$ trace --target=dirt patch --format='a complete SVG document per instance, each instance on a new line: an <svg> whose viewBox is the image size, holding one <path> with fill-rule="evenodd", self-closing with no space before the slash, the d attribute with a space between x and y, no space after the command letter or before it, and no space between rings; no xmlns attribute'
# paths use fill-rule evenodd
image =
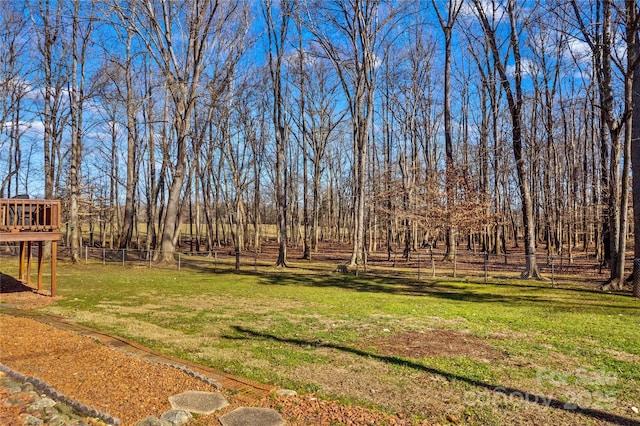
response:
<svg viewBox="0 0 640 426"><path fill-rule="evenodd" d="M489 361L507 358L505 354L493 348L483 340L473 335L457 331L445 329L435 329L424 332L418 332L412 331L375 339L371 343L382 355L404 357L420 359L425 358L434 358L462 356L483 361Z"/></svg>

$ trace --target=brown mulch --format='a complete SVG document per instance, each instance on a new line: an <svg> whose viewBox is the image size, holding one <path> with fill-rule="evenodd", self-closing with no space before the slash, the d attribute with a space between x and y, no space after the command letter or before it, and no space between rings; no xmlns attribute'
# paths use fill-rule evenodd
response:
<svg viewBox="0 0 640 426"><path fill-rule="evenodd" d="M214 387L168 365L159 364L113 348L93 338L46 324L29 318L0 314L0 363L27 376L38 378L66 396L104 413L120 419L122 425L132 425L149 416L159 416L171 408L167 397L189 390L216 391ZM254 402L254 406L269 407L278 410L289 425L367 425L378 424L395 425L426 424L393 416L374 410L320 399L313 395L291 396L272 395ZM195 425L219 425L218 417L240 406L246 405L246 401L234 397L234 392L222 389L223 393L232 405L214 415L200 415L189 424ZM11 293L11 304L15 306L40 306L50 303L51 298L29 292ZM0 404L0 419L7 424L12 424L25 409L19 404L20 396L14 395L12 404ZM1 295L0 303L8 303L7 293ZM23 300L19 300L18 294L22 294Z"/></svg>
<svg viewBox="0 0 640 426"><path fill-rule="evenodd" d="M159 416L170 408L167 397L189 390L216 391L214 387L192 377L174 368L153 363L127 354L104 345L87 337L46 325L30 319L0 315L0 327L3 331L0 340L0 362L12 369L26 375L39 378L63 394L84 404L120 419L124 425L130 425L148 416Z"/></svg>

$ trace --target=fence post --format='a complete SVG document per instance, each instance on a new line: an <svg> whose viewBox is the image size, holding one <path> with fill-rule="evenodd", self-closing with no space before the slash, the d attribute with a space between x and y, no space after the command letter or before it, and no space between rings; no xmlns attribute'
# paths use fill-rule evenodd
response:
<svg viewBox="0 0 640 426"><path fill-rule="evenodd" d="M218 252L214 251L214 274L217 270L217 253Z"/></svg>
<svg viewBox="0 0 640 426"><path fill-rule="evenodd" d="M640 258L636 258L634 259L633 268L633 293L634 297L640 298ZM640 230L639 230L635 232L640 232Z"/></svg>
<svg viewBox="0 0 640 426"><path fill-rule="evenodd" d="M103 265L105 265L106 259L106 251L104 247L102 251L103 257L102 255L103 259L102 259L103 261Z"/></svg>
<svg viewBox="0 0 640 426"><path fill-rule="evenodd" d="M552 285L552 288L555 288L555 279L554 262L554 258L552 255L551 260Z"/></svg>
<svg viewBox="0 0 640 426"><path fill-rule="evenodd" d="M153 268L152 267L152 256L153 258L152 252L154 251L150 250L148 251L149 265L149 269Z"/></svg>
<svg viewBox="0 0 640 426"><path fill-rule="evenodd" d="M421 256L419 252L418 253L418 279L420 282L421 278Z"/></svg>
<svg viewBox="0 0 640 426"><path fill-rule="evenodd" d="M484 254L484 283L486 284L488 281L488 258L489 256L487 251L485 251Z"/></svg>
<svg viewBox="0 0 640 426"><path fill-rule="evenodd" d="M453 278L457 278L457 253L454 252L453 259Z"/></svg>
<svg viewBox="0 0 640 426"><path fill-rule="evenodd" d="M126 256L125 251L127 249L123 249L122 252L122 265L124 268L125 264L125 254Z"/></svg>
<svg viewBox="0 0 640 426"><path fill-rule="evenodd" d="M431 264L432 274L432 278L435 278L436 276L435 267L435 263L433 255L433 250L431 247L430 252Z"/></svg>
<svg viewBox="0 0 640 426"><path fill-rule="evenodd" d="M88 246L85 246L85 264L89 263L88 262Z"/></svg>
<svg viewBox="0 0 640 426"><path fill-rule="evenodd" d="M182 270L181 269L181 254L182 253L178 252L178 271Z"/></svg>

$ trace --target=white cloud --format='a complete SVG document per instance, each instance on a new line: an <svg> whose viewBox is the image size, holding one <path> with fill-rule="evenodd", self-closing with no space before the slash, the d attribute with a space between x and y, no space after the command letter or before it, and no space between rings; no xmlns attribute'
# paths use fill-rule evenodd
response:
<svg viewBox="0 0 640 426"><path fill-rule="evenodd" d="M521 58L521 72L523 77L528 76L534 78L538 73L538 68L534 61L528 58ZM506 66L506 72L509 77L513 77L515 74L515 65L514 64Z"/></svg>
<svg viewBox="0 0 640 426"><path fill-rule="evenodd" d="M592 54L589 44L584 41L574 37L570 37L567 41L568 49L566 54L567 58L572 61L574 60L581 64L591 64Z"/></svg>
<svg viewBox="0 0 640 426"><path fill-rule="evenodd" d="M18 129L21 134L25 137L41 137L44 133L44 126L42 122L38 120L33 121L20 121L18 125ZM2 129L12 129L15 123L11 122L6 122L2 124Z"/></svg>
<svg viewBox="0 0 640 426"><path fill-rule="evenodd" d="M487 17L490 21L494 18L498 19L504 15L506 11L504 7L501 3L497 3L493 1L487 0L482 0L480 3L482 9ZM465 18L475 18L477 11L475 6L472 1L468 0L464 0L464 2L460 9L459 16L464 19Z"/></svg>

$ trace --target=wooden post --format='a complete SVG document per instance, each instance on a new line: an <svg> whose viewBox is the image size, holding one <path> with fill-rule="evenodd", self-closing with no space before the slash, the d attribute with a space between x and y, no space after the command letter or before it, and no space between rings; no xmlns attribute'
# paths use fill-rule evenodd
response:
<svg viewBox="0 0 640 426"><path fill-rule="evenodd" d="M38 269L37 288L38 292L42 292L42 284L43 272L42 268L43 264L43 242L39 240L38 245Z"/></svg>
<svg viewBox="0 0 640 426"><path fill-rule="evenodd" d="M26 280L27 286L31 287L30 286L31 282L30 283L31 273L31 261L32 255L31 251L32 247L32 244L30 241L26 242L27 248L26 252L28 253L26 254L27 260L27 267Z"/></svg>
<svg viewBox="0 0 640 426"><path fill-rule="evenodd" d="M19 250L19 276L18 278L20 281L24 281L24 277L25 255L25 243L24 241L20 241Z"/></svg>
<svg viewBox="0 0 640 426"><path fill-rule="evenodd" d="M54 297L56 292L56 282L57 260L57 241L53 241L51 249L51 297Z"/></svg>

